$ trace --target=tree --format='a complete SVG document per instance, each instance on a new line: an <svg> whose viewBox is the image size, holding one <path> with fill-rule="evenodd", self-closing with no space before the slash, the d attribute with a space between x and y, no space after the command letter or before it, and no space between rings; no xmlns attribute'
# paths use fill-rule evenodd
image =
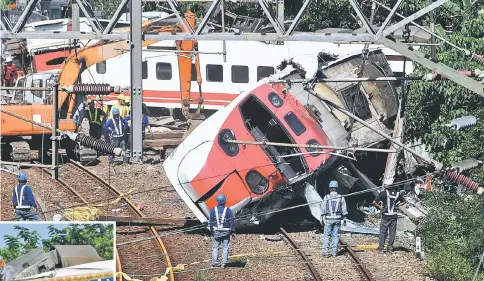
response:
<svg viewBox="0 0 484 281"><path fill-rule="evenodd" d="M443 125L457 117L468 115L484 117L484 98L448 80L439 82L415 82L411 84L408 94L406 112L406 140L422 139L436 160L446 164L469 158L483 159L484 121L467 130L457 131ZM430 272L440 280L453 280L458 281L471 280L484 248L484 201L481 196L469 195L460 196L453 193L436 191L430 194L424 201L429 210L428 215L418 226L417 231L422 238L429 257L428 264ZM447 38L455 44L478 54L484 54L484 14L477 12L484 7L482 3L477 3L474 8L468 9L460 7L467 15L459 14L461 18L468 17L469 19L452 27L457 31ZM471 60L460 51L444 43L440 48L438 54L439 61L455 69L471 70L484 68L480 64ZM484 182L484 168L476 168L465 172L472 179L479 182ZM415 76L422 75L430 71L417 65ZM424 47L423 51L429 54L430 50ZM484 280L482 273L477 280Z"/></svg>
<svg viewBox="0 0 484 281"><path fill-rule="evenodd" d="M480 257L484 249L484 201L480 196L474 195L467 196L463 198L456 194L445 192L434 192L429 194L425 201L426 205L429 209L428 215L418 224L417 231L418 235L423 237L424 244L429 257L428 266L431 273L440 280L464 281L471 280L478 265ZM484 281L484 274L481 274L477 280Z"/></svg>
<svg viewBox="0 0 484 281"><path fill-rule="evenodd" d="M19 226L13 227L18 232L17 236L6 235L4 236L6 247L0 248L0 255L4 256L7 261L15 259L41 246L47 251L54 245L92 245L103 259L108 260L113 259L114 255L113 242L113 225L93 224L86 224L80 225L76 224L72 224L68 227L63 229L58 229L53 225L48 226L49 234L49 238L41 240L38 232Z"/></svg>

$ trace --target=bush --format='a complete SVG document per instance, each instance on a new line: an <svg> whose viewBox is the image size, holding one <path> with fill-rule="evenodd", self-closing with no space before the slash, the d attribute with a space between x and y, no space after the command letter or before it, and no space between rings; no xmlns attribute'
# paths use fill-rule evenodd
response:
<svg viewBox="0 0 484 281"><path fill-rule="evenodd" d="M424 202L429 209L428 215L417 225L417 234L421 236L428 256L428 268L431 274L439 280L446 281L465 281L472 280L480 259L481 255L484 250L484 200L482 196L474 195L467 195L464 197L451 193L443 192L432 192L427 195ZM484 281L484 275L482 271L476 280Z"/></svg>

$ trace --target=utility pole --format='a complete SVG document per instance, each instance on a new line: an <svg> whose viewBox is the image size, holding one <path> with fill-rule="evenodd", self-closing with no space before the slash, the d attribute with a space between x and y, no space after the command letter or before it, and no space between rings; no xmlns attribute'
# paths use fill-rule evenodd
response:
<svg viewBox="0 0 484 281"><path fill-rule="evenodd" d="M51 131L52 133L51 137L52 141L52 179L58 179L58 135L57 137L58 124L58 84L56 80L52 86L52 127Z"/></svg>
<svg viewBox="0 0 484 281"><path fill-rule="evenodd" d="M72 31L80 31L80 13L79 6L76 2L72 2L71 5L71 10L72 16L71 14Z"/></svg>
<svg viewBox="0 0 484 281"><path fill-rule="evenodd" d="M432 33L435 33L435 10L433 10L429 13L430 19L430 29ZM436 53L436 48L435 46L431 46L431 57L432 61L436 61L437 58ZM435 42L435 38L432 34L431 36L431 44L434 44ZM432 0L429 0L429 5L432 4Z"/></svg>
<svg viewBox="0 0 484 281"><path fill-rule="evenodd" d="M142 5L141 0L131 0L130 23L131 27L130 32L130 55L131 69L130 67L131 75L131 119L130 146L131 156L134 162L142 162L143 150L142 127L142 70L142 40L143 42L142 33Z"/></svg>
<svg viewBox="0 0 484 281"><path fill-rule="evenodd" d="M277 17L281 27L285 30L284 23L284 0L277 0Z"/></svg>

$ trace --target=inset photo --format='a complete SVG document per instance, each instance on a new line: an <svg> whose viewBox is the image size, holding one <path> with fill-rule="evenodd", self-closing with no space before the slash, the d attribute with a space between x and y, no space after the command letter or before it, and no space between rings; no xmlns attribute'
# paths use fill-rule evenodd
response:
<svg viewBox="0 0 484 281"><path fill-rule="evenodd" d="M90 281L114 281L115 271L115 222L90 223L14 222L0 222L0 281L28 281L46 279L50 281L63 280Z"/></svg>

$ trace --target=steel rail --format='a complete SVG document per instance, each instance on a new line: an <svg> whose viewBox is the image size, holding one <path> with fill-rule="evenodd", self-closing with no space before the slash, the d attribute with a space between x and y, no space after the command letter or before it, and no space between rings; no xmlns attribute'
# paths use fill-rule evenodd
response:
<svg viewBox="0 0 484 281"><path fill-rule="evenodd" d="M98 176L87 169L77 162L68 159L68 162L102 183L118 196L123 194L113 187L103 179ZM163 242L160 238L158 233L154 227L150 227L150 230L156 238L156 242L165 256L167 266L170 268L172 267L171 262ZM74 189L60 179L57 179L58 182L65 187L70 191L76 195L84 204L89 204L87 200L83 197ZM122 198L135 212L135 213L141 217L145 216L141 211L131 200L127 198ZM120 258L116 248L116 262L119 267L121 272L122 268ZM170 270L170 280L174 281L173 271ZM38 168L51 175L50 171L44 168ZM122 276L120 276L118 281L122 281Z"/></svg>
<svg viewBox="0 0 484 281"><path fill-rule="evenodd" d="M339 238L339 242L346 250L349 255L353 260L362 274L365 279L365 280L370 281L376 281L370 272L362 262L361 260L353 250L353 249L346 244L341 238Z"/></svg>
<svg viewBox="0 0 484 281"><path fill-rule="evenodd" d="M116 269L117 267L116 276L118 272L123 272L122 270L122 266L120 260L119 254L117 249L115 247L116 259ZM119 277L117 277L118 281L123 281L123 275L122 277L121 273Z"/></svg>
<svg viewBox="0 0 484 281"><path fill-rule="evenodd" d="M280 227L280 230L283 235L288 241L291 245L299 254L307 266L309 270L315 281L322 281L322 279L319 273L314 267L312 263L308 258L306 255L299 247L296 243L289 235L284 228Z"/></svg>
<svg viewBox="0 0 484 281"><path fill-rule="evenodd" d="M102 183L118 196L122 196L122 193L112 186L107 182L103 179L98 176L87 169L79 163L68 159L68 163L72 164ZM160 237L156 229L151 225L150 230L156 239L158 245L165 256L166 263L167 267L171 269L172 267L171 261L165 246ZM122 198L140 217L145 217L145 214L141 212L141 210L128 198ZM174 281L174 277L173 270L170 270L170 281Z"/></svg>

